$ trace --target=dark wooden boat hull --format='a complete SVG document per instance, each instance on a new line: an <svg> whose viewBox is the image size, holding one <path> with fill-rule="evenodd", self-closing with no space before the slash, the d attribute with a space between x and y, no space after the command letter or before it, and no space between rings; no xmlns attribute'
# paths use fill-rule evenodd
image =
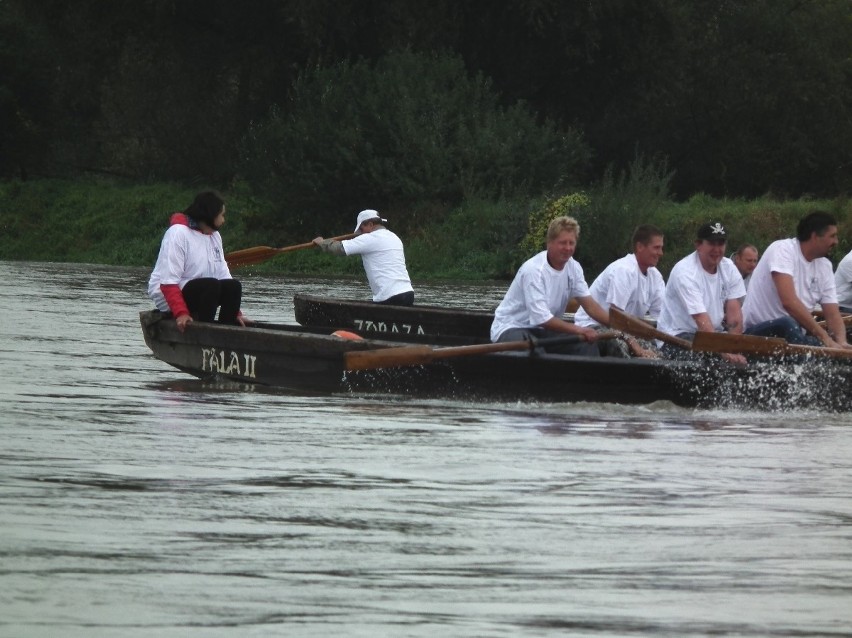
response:
<svg viewBox="0 0 852 638"><path fill-rule="evenodd" d="M451 398L465 400L584 401L640 404L666 400L682 406L732 407L779 409L800 406L847 410L851 367L836 365L810 370L805 385L800 373L790 372L781 376L777 365L750 366L746 371L719 362L715 364L653 360L578 357L517 352L447 358L429 365L352 372L344 369L344 353L349 350L391 347L398 344L374 340L349 341L298 326L267 326L244 328L196 322L184 333L179 332L174 321L164 319L158 312L141 312L140 318L146 343L157 358L195 376L223 378L241 382L274 386L297 392L358 392Z"/></svg>
<svg viewBox="0 0 852 638"><path fill-rule="evenodd" d="M219 378L306 391L340 391L343 374L343 352L356 346L351 342L309 332L291 332L277 327L243 328L212 323L195 322L182 334L173 319L166 319L156 311L140 312L140 319L146 343L158 359L200 378Z"/></svg>
<svg viewBox="0 0 852 638"><path fill-rule="evenodd" d="M294 309L296 321L303 326L324 327L349 330L366 337L421 343L452 342L488 342L494 312L447 308L421 305L409 306L391 306L351 300L331 299L298 292L294 297Z"/></svg>
<svg viewBox="0 0 852 638"><path fill-rule="evenodd" d="M493 312L478 310L421 305L407 306L390 306L355 300L329 298L297 292L294 296L294 309L296 321L304 327L322 327L348 330L365 337L416 343L441 343L445 344L476 343L486 343L490 341L490 330L494 316ZM563 320L573 321L574 313L564 313ZM646 318L653 326L655 320Z"/></svg>
<svg viewBox="0 0 852 638"><path fill-rule="evenodd" d="M672 377L682 365L647 361L574 357L547 354L505 353L458 357L423 366L362 371L344 371L343 353L348 350L395 346L399 344L371 340L351 341L287 326L244 328L196 322L183 334L178 331L175 322L155 312L142 312L140 318L146 342L156 357L184 371L199 377L222 377L238 381L312 392L363 391L464 398L495 398L556 401L579 400L639 403L667 400L677 403L693 403L672 382Z"/></svg>

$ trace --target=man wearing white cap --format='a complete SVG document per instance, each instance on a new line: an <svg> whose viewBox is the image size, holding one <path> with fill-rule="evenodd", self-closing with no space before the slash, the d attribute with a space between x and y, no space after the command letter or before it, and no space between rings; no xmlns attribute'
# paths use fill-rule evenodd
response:
<svg viewBox="0 0 852 638"><path fill-rule="evenodd" d="M373 296L373 301L380 304L409 306L414 304L414 293L406 267L403 244L397 235L386 228L383 224L387 222L376 210L368 209L360 212L357 217L355 231L357 236L349 240L338 241L317 237L313 240L323 251L344 256L360 255Z"/></svg>

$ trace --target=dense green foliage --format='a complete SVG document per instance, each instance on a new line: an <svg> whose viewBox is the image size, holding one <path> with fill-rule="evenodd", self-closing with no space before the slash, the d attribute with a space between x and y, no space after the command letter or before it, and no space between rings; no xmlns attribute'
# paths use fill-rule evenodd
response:
<svg viewBox="0 0 852 638"><path fill-rule="evenodd" d="M765 243L793 231L797 217L816 204L848 221L852 174L852 10L851 0L692 0L514 0L503 2L480 0L150 0L112 4L96 0L0 0L0 181L0 258L151 264L170 210L184 207L201 188L218 187L229 201L226 250L255 245L288 245L348 231L358 210L377 207L403 237L414 277L507 277L536 247L536 235L552 210L569 200L582 228L578 257L591 276L626 251L630 230L638 223L657 223L666 233L665 269L691 248L691 234L700 222L720 218L732 227L732 242ZM360 272L357 263L303 250L260 267L295 272Z"/></svg>
<svg viewBox="0 0 852 638"><path fill-rule="evenodd" d="M546 245L547 233L550 223L558 217L581 217L591 204L591 200L587 194L582 192L569 194L558 198L547 201L538 209L531 212L528 217L527 232L516 249L520 263L530 255L540 251ZM581 228L580 236L584 236Z"/></svg>
<svg viewBox="0 0 852 638"><path fill-rule="evenodd" d="M152 0L108 4L98 0L2 0L0 14L0 177L118 174L130 179L210 183L225 188L242 175L244 158L257 168L266 158L241 154L239 148L259 149L255 132L274 127L277 143L303 136L296 149L275 152L279 183L293 178L309 202L293 209L281 200L266 221L290 223L323 206L328 192L376 195L372 184L381 177L389 199L371 202L376 207L394 206L399 195L428 191L425 201L438 201L466 184L467 174L438 179L449 167L466 168L471 163L439 156L450 149L436 127L418 130L432 104L444 118L453 112L448 101L468 94L464 86L434 84L438 78L460 77L447 63L459 59L474 86L490 86L485 103L474 100L463 121L472 122L496 95L505 110L484 109L508 122L518 105L563 135L581 134L592 151L581 188L601 179L609 166L623 171L637 154L668 158L674 195L682 200L699 191L719 197L834 196L852 188L852 11L849 0L694 0L599 0L513 0L505 3L480 0L259 0ZM521 143L496 120L480 127L502 139L471 140L475 147L513 158L513 166L494 165L494 179L515 183L542 179L537 135ZM396 96L387 85L393 77L387 55L395 51L422 54L435 68L403 80ZM339 85L322 94L321 79L337 77L347 68L350 105L341 102ZM327 166L309 152L312 145L352 154ZM320 97L344 107L337 127L331 130ZM317 201L305 189L307 168L292 165L302 154L310 158ZM409 153L399 149L400 140L415 143ZM402 99L399 105L382 103L381 96ZM376 109L372 122L364 109Z"/></svg>
<svg viewBox="0 0 852 638"><path fill-rule="evenodd" d="M98 263L121 265L153 265L171 213L187 207L195 195L195 191L177 184L131 185L103 179L93 181L67 180L43 180L0 183L0 210L4 211L0 226L0 258ZM227 218L228 229L236 237L241 237L245 218L251 216L255 202L250 198L234 193L229 195ZM230 212L235 208L243 213L234 215ZM235 247L229 243L225 250Z"/></svg>
<svg viewBox="0 0 852 638"><path fill-rule="evenodd" d="M341 212L380 205L387 214L397 216L400 227L413 230L424 223L410 212L430 204L433 212L471 197L494 199L536 193L564 182L577 183L590 152L575 133L559 133L549 121L540 125L522 103L504 109L485 77L468 78L462 60L453 56L430 56L404 52L383 57L375 66L364 62L312 69L299 77L287 108L274 108L268 117L251 126L243 151L245 178L291 210L311 212L295 218L298 223L323 228L340 219Z"/></svg>
<svg viewBox="0 0 852 638"><path fill-rule="evenodd" d="M470 199L450 210L443 220L431 223L426 233L400 233L404 241L409 269L414 279L483 279L510 278L521 261L543 248L543 230L553 215L567 213L577 218L582 228L577 255L591 281L611 260L626 254L634 222L655 223L665 232L666 255L660 269L666 274L677 259L692 251L695 232L703 222L722 220L729 228L731 251L741 242L755 243L761 250L773 240L794 235L797 220L816 207L833 213L840 222L841 242L833 257L837 260L852 249L852 201L847 199L783 201L767 197L754 200L716 199L700 194L683 203L651 198L665 186L666 174L646 164L602 183L585 193L571 193L538 201L502 199L498 201ZM187 207L196 192L178 184L136 185L101 179L92 181L52 180L0 183L0 258L113 264L152 267L171 212ZM294 241L275 234L260 235L251 231L251 221L273 205L257 198L239 184L223 194L227 201L226 224L222 231L226 252L257 245L281 246L310 241L316 233L311 229ZM310 249L283 254L264 264L244 269L239 273L276 272L285 274L364 275L359 258L340 258ZM602 205L619 206L624 224L597 228L596 220ZM340 234L350 232L354 214L343 225L332 230ZM390 217L388 225L395 230L397 221Z"/></svg>

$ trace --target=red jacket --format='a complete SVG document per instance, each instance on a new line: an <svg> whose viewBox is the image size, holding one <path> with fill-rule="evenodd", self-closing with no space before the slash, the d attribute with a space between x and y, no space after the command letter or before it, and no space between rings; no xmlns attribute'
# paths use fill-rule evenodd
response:
<svg viewBox="0 0 852 638"><path fill-rule="evenodd" d="M161 284L160 289L172 313L176 319L183 315L191 315L186 304L180 288L178 284ZM180 224L189 226L189 218L182 212L174 212L170 218L170 226Z"/></svg>

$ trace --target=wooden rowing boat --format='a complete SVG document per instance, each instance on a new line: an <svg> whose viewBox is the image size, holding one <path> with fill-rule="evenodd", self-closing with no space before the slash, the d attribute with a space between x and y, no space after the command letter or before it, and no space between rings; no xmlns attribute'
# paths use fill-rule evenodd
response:
<svg viewBox="0 0 852 638"><path fill-rule="evenodd" d="M349 340L333 336L330 329L271 324L247 328L194 321L183 334L178 331L175 321L154 310L139 313L145 341L157 358L185 372L201 378L222 378L239 382L274 386L298 393L360 392L450 398L465 400L587 401L637 404L666 401L685 406L734 406L767 409L785 409L799 405L850 410L848 391L852 366L817 366L805 371L800 362L788 370L775 363L756 364L744 370L720 363L709 367L706 362L582 357L519 351L482 353L436 359L426 364L366 370L347 368L347 353L399 348L400 342L373 339Z"/></svg>

